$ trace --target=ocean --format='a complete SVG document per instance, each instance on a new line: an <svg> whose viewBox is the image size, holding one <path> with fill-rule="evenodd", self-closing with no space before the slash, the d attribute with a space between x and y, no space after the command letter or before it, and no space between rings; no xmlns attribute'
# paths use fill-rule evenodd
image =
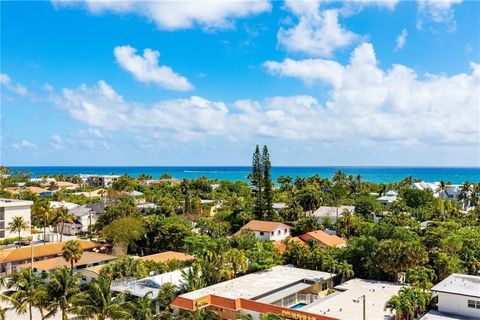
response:
<svg viewBox="0 0 480 320"><path fill-rule="evenodd" d="M364 181L379 183L385 183L399 181L405 177L409 176L431 182L444 180L452 183L459 184L465 181L480 183L480 167L473 168L435 167L356 167L352 166L344 167L311 167L277 166L271 169L272 179L276 180L279 176L306 177L318 174L323 178L331 178L336 170L343 170L346 174L361 175ZM190 179L204 176L210 179L229 180L233 181L238 180L247 181L247 176L252 168L245 166L196 166L188 167L184 166L172 167L146 166L57 166L18 166L9 168L15 170L30 171L33 178L45 175L68 174L72 175L81 174L125 174L135 177L143 173L156 178L165 173L179 179L186 178Z"/></svg>

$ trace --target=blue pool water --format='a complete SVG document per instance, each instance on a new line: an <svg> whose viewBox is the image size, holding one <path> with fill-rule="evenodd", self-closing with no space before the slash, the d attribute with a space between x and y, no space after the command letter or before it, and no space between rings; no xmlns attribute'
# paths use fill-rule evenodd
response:
<svg viewBox="0 0 480 320"><path fill-rule="evenodd" d="M298 176L305 177L318 174L323 178L331 178L337 169L343 170L347 174L355 175L360 174L364 181L377 182L395 182L409 176L431 182L443 180L461 184L465 181L476 182L480 182L480 167L473 168L435 167L335 167L290 167L274 166L271 171L271 175L274 180L280 176L289 176L294 178ZM228 180L240 180L247 181L247 176L251 171L251 167L244 166L230 167L223 166L217 167L179 167L143 166L128 167L102 166L42 166L16 167L12 166L11 169L15 170L17 169L30 171L33 177L45 175L64 174L127 174L134 177L143 173L158 178L161 174L166 173L176 178L197 178L203 176L211 179Z"/></svg>
<svg viewBox="0 0 480 320"><path fill-rule="evenodd" d="M299 303L295 305L289 308L292 308L290 309L298 310L302 308L308 304L303 303Z"/></svg>

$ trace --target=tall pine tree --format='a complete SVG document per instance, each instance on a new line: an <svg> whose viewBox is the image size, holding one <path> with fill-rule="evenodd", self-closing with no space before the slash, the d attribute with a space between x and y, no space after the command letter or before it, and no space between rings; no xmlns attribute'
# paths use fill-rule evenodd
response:
<svg viewBox="0 0 480 320"><path fill-rule="evenodd" d="M262 219L263 213L263 200L262 198L263 180L262 159L259 146L257 144L255 151L253 155L252 166L252 172L249 177L252 185L252 191L254 199L254 203L253 212L256 219Z"/></svg>
<svg viewBox="0 0 480 320"><path fill-rule="evenodd" d="M252 187L252 192L254 200L254 204L253 211L255 218L259 220L272 219L274 215L273 206L273 187L270 174L271 164L268 149L266 145L263 148L261 153L258 144L253 155L252 168L252 172L249 177Z"/></svg>
<svg viewBox="0 0 480 320"><path fill-rule="evenodd" d="M273 208L273 199L272 184L270 172L271 167L271 163L269 157L268 147L265 144L262 151L262 163L263 175L262 179L264 188L263 193L264 201L263 199L264 207L264 211L263 216L267 219L272 221L274 213Z"/></svg>

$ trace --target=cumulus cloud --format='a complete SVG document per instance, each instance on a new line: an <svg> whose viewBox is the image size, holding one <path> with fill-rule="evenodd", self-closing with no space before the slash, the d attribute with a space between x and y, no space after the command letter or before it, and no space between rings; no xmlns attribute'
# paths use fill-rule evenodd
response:
<svg viewBox="0 0 480 320"><path fill-rule="evenodd" d="M15 149L29 149L36 148L36 145L33 143L27 140L21 140L21 141L13 143L12 142L12 147Z"/></svg>
<svg viewBox="0 0 480 320"><path fill-rule="evenodd" d="M26 97L29 93L26 87L18 83L13 83L13 82L9 76L9 75L3 73L1 74L0 75L0 85L4 86L6 89L23 97Z"/></svg>
<svg viewBox="0 0 480 320"><path fill-rule="evenodd" d="M287 0L284 5L298 18L298 23L292 27L288 28L280 28L277 37L279 45L288 51L304 53L315 56L331 56L336 49L345 47L352 43L357 37L357 35L341 26L339 22L339 13L337 9L320 10L320 2L316 1L307 2L299 1Z"/></svg>
<svg viewBox="0 0 480 320"><path fill-rule="evenodd" d="M62 94L53 98L55 103L69 112L72 117L87 124L92 127L113 130L125 129L135 131L162 132L180 138L191 138L200 136L206 133L222 133L225 129L225 118L228 110L224 103L211 101L195 96L185 99L164 100L148 107L132 102L126 101L108 84L102 80L93 86L82 85L76 89L63 89Z"/></svg>
<svg viewBox="0 0 480 320"><path fill-rule="evenodd" d="M408 32L406 28L403 28L401 32L397 37L396 40L396 44L395 51L397 51L401 49L405 46L407 40L408 34Z"/></svg>
<svg viewBox="0 0 480 320"><path fill-rule="evenodd" d="M176 73L169 66L160 66L158 61L160 55L159 51L146 48L143 52L143 56L136 54L137 50L128 45L126 46L118 46L114 48L114 53L117 63L125 70L132 74L136 80L146 83L153 83L161 87L173 90L186 91L193 89L192 85L188 80L188 79Z"/></svg>
<svg viewBox="0 0 480 320"><path fill-rule="evenodd" d="M207 29L215 29L231 27L234 19L247 17L270 11L272 6L268 0L246 0L242 1L232 0L179 1L147 1L125 0L120 1L110 0L85 0L81 1L61 0L53 0L52 2L56 7L75 6L83 6L90 12L94 14L99 14L107 12L121 14L134 14L142 16L155 23L160 29L169 30L187 29L197 25Z"/></svg>
<svg viewBox="0 0 480 320"><path fill-rule="evenodd" d="M325 105L330 111L328 121L339 121L347 123L361 136L376 139L398 140L434 143L479 143L480 137L479 109L480 99L478 90L480 70L479 65L471 63L472 73L463 73L451 76L428 74L420 77L413 69L403 65L393 65L390 69L385 71L379 68L373 47L370 43L363 43L354 50L348 64L344 65L331 60L319 59L296 60L288 59L281 62L268 61L264 64L268 71L274 75L295 77L310 85L315 82L330 86L332 91Z"/></svg>
<svg viewBox="0 0 480 320"><path fill-rule="evenodd" d="M343 143L347 145L376 141L392 145L477 145L480 141L479 105L480 65L471 63L472 72L453 75L419 75L412 69L403 65L394 65L388 70L381 69L378 65L373 46L364 42L354 50L348 63L344 65L334 61L322 59L295 60L289 59L282 62L268 62L264 64L272 74L298 78L312 85L319 83L331 89L326 100L321 101L311 96L276 96L258 100L242 99L231 102L212 101L198 96L182 99L162 100L147 106L126 100L103 80L92 86L83 85L75 89L64 89L61 95L56 97L57 103L68 111L70 115L95 129L122 130L151 135L154 139L187 141L215 137L229 139L233 141L261 138Z"/></svg>
<svg viewBox="0 0 480 320"><path fill-rule="evenodd" d="M456 22L454 18L454 13L453 6L456 4L460 4L463 0L418 0L418 11L417 28L422 29L425 22L443 23L448 26L448 31L454 31L456 28Z"/></svg>
<svg viewBox="0 0 480 320"><path fill-rule="evenodd" d="M281 27L277 34L277 38L279 46L291 52L303 53L311 56L320 57L331 57L335 51L346 47L356 42L363 37L345 28L340 22L340 18L347 18L360 12L365 8L371 6L393 10L400 0L357 0L342 2L339 6L338 4L330 5L329 1L314 0L308 1L290 0L286 0L284 7L293 14L297 21L293 26Z"/></svg>

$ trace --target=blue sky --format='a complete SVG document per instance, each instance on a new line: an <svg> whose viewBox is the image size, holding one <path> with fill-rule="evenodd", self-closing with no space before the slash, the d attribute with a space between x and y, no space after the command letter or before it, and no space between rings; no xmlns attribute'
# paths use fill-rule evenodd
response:
<svg viewBox="0 0 480 320"><path fill-rule="evenodd" d="M74 2L1 2L1 165L249 165L254 144L269 144L274 165L375 165L480 166L480 2L453 0L386 1L362 0L347 3L328 1L249 1L174 2L88 1Z"/></svg>

